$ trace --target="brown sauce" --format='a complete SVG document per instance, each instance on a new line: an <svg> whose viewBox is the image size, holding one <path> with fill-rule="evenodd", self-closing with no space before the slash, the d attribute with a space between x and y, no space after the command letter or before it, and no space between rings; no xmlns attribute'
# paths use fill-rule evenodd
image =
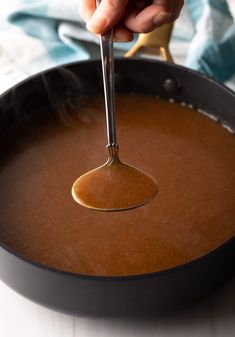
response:
<svg viewBox="0 0 235 337"><path fill-rule="evenodd" d="M71 196L71 186L78 176L105 162L107 153L104 147L106 143L105 118L102 98L89 98L82 107L80 102L77 109L73 109L73 118L63 113L64 124L55 120L25 125L6 150L11 154L1 166L0 177L0 241L32 260L62 270L78 273L96 275L134 275L158 271L186 263L211 251L235 235L235 138L219 125L208 118L186 107L142 96L117 96L118 139L120 146L120 155L123 161L129 162L155 177L159 185L159 192L151 202L144 206L130 211L109 213L95 211L84 208L75 203Z"/></svg>
<svg viewBox="0 0 235 337"><path fill-rule="evenodd" d="M131 166L121 162L117 156L109 159L105 165L91 171L80 177L73 187L73 197L79 204L89 208L108 211L115 210L126 210L141 206L151 201L157 193L157 184L153 178L144 172Z"/></svg>

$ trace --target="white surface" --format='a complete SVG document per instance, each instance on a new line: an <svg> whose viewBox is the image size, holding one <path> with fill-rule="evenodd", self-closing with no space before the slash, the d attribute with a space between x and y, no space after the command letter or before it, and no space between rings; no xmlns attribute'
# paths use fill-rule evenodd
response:
<svg viewBox="0 0 235 337"><path fill-rule="evenodd" d="M3 337L214 337L235 337L235 278L214 294L196 305L181 312L167 317L155 317L154 319L142 321L119 320L109 320L77 318L61 314L44 308L25 299L0 282L0 336Z"/></svg>

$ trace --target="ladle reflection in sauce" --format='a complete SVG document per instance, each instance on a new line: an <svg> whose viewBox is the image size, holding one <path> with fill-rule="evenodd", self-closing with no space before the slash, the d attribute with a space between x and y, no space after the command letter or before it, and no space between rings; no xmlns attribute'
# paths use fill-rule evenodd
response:
<svg viewBox="0 0 235 337"><path fill-rule="evenodd" d="M152 200L156 194L158 189L156 181L149 175L138 169L121 162L118 156L118 145L116 139L115 108L114 72L113 57L113 34L112 31L100 37L101 55L102 61L105 101L107 129L109 158L106 164L83 175L77 179L72 188L72 195L75 201L79 203L80 205L98 210L109 211L125 210L141 206Z"/></svg>

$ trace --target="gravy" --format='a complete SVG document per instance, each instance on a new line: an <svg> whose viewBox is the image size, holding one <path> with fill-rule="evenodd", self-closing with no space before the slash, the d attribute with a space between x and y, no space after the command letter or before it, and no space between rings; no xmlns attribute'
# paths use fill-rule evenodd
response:
<svg viewBox="0 0 235 337"><path fill-rule="evenodd" d="M143 205L151 201L155 196L157 192L157 185L154 179L144 172L131 166L121 163L118 157L114 157L109 159L106 164L98 168L87 173L83 176L79 178L79 183L76 182L75 187L73 187L73 194L75 194L75 201L86 207L99 210L112 211L132 209Z"/></svg>
<svg viewBox="0 0 235 337"><path fill-rule="evenodd" d="M102 97L91 97L81 102L77 101L67 115L63 109L59 109L57 119L47 117L50 112L42 114L40 123L32 121L25 123L16 133L12 133L0 171L0 241L33 261L62 270L77 273L95 275L134 275L159 271L186 263L211 251L235 235L235 138L219 125L208 118L189 108L144 96L117 96L117 109L118 137L120 145L120 155L123 161L129 162L155 177L159 184L159 193L149 204L139 208L123 212L105 213L87 209L76 204L71 196L71 186L78 176L105 162L107 153L104 146L106 142L105 117Z"/></svg>

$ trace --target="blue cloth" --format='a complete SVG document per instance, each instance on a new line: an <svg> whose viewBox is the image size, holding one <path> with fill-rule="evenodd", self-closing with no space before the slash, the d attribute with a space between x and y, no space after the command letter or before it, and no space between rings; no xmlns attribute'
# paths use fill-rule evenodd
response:
<svg viewBox="0 0 235 337"><path fill-rule="evenodd" d="M189 67L207 74L222 82L227 80L235 74L235 25L228 5L228 1L224 0L186 0L186 4L195 26L196 33L191 44L188 55L186 65Z"/></svg>
<svg viewBox="0 0 235 337"><path fill-rule="evenodd" d="M46 48L49 57L52 57L56 63L63 63L70 62L73 60L86 59L92 56L89 50L87 42L98 43L98 38L86 30L84 24L78 14L78 0L20 0L14 1L11 0L11 6L9 6L6 16L8 22L21 28L24 32L30 36L41 40ZM128 49L130 44L120 44L116 47L122 49ZM1 0L3 3L10 0Z"/></svg>
<svg viewBox="0 0 235 337"><path fill-rule="evenodd" d="M99 55L98 39L87 31L78 13L78 0L1 0L0 25L1 32L0 37L0 54L6 67L2 67L2 62L0 57L1 70L5 69L5 78L1 76L0 92L2 83L10 85L14 82L34 73L53 66L90 58ZM235 73L235 26L227 3L234 0L186 0L186 5L195 27L195 35L191 41L186 64L190 67L199 71L204 72L223 82ZM129 49L132 44L117 44L116 50ZM183 28L182 32L183 38L188 39Z"/></svg>
<svg viewBox="0 0 235 337"><path fill-rule="evenodd" d="M89 54L81 42L94 39L90 34L86 34L84 27L78 14L78 8L77 1L71 0L68 1L69 5L66 5L67 1L59 0L16 0L18 1L11 0L9 5L6 4L9 0L1 0L1 6L5 4L6 9L4 15L9 24L17 26L25 33L35 39L39 40L45 48L45 53L44 57L52 58L56 64L65 63L81 59L85 59L89 58ZM76 32L76 39L68 34L70 30ZM32 40L28 39L29 47ZM25 47L27 50L27 45Z"/></svg>
<svg viewBox="0 0 235 337"><path fill-rule="evenodd" d="M99 56L100 54L98 43L99 41L95 35L88 32L78 13L78 0L1 0L0 23L0 92L1 92L28 76L48 68L59 65ZM117 54L123 54L125 50L130 49L130 44L117 44Z"/></svg>

